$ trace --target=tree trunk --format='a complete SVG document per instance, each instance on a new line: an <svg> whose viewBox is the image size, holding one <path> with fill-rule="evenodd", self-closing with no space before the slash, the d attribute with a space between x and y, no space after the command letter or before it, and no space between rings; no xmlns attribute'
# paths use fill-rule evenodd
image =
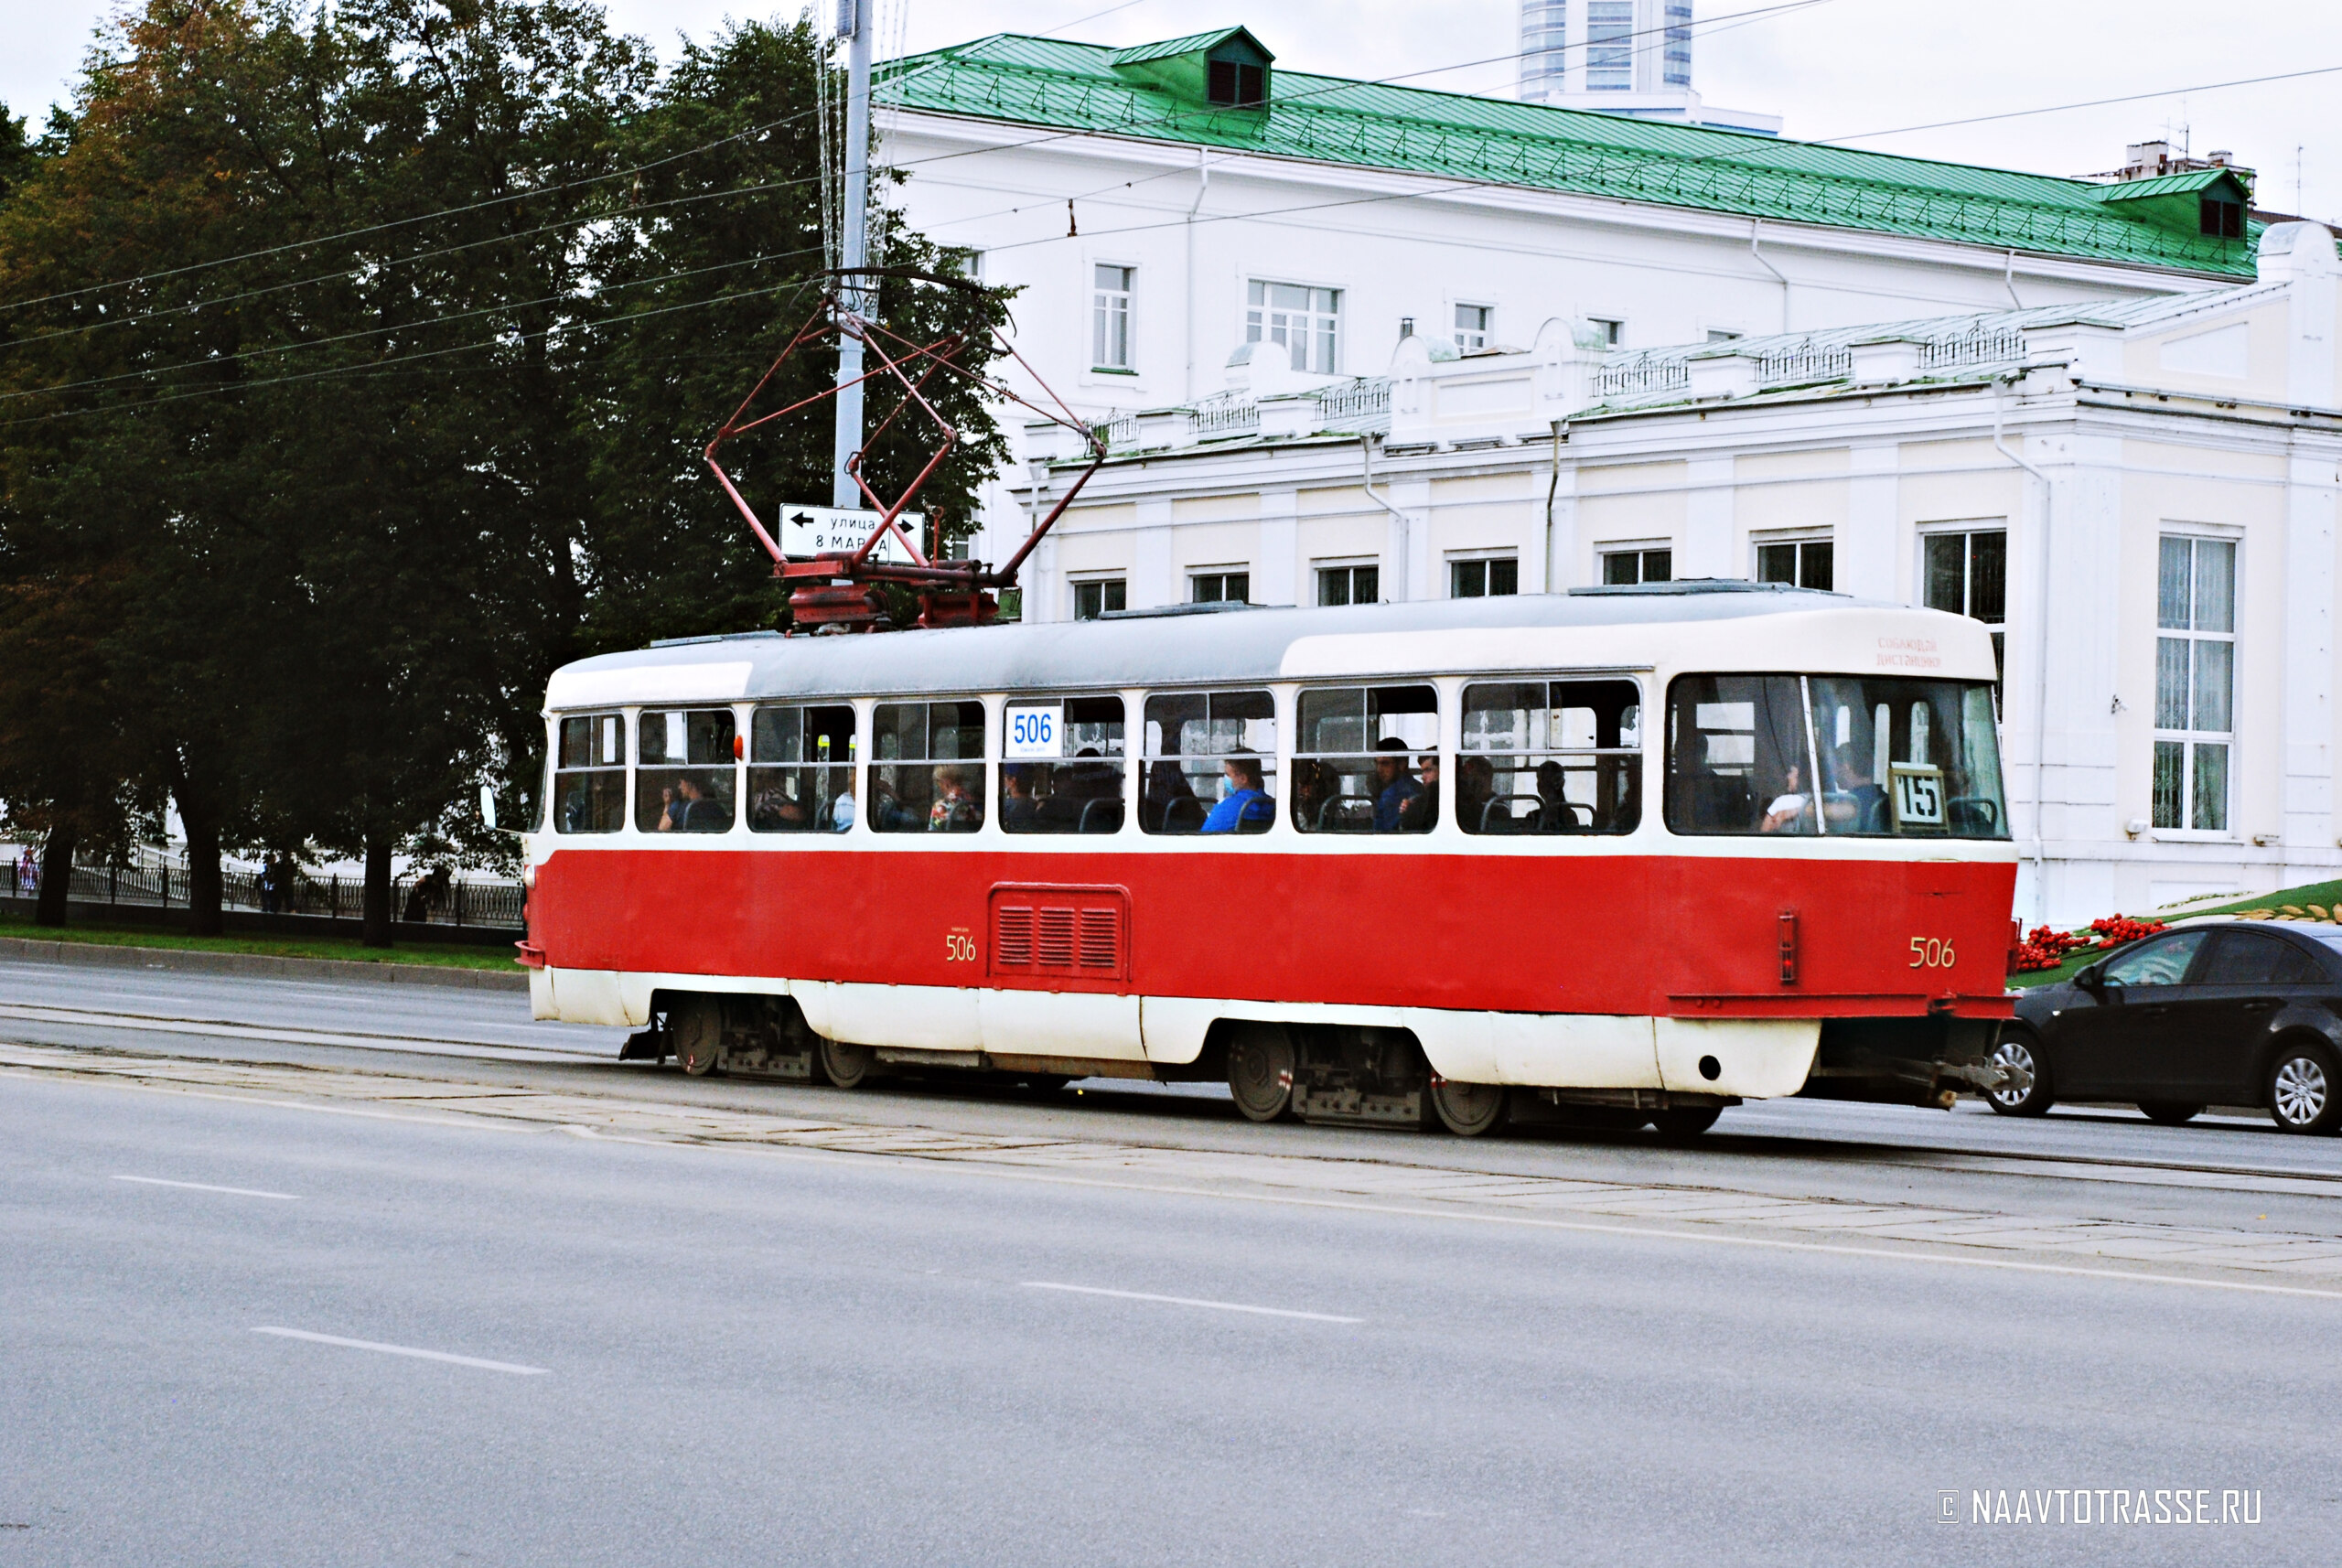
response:
<svg viewBox="0 0 2342 1568"><path fill-rule="evenodd" d="M392 915L392 842L387 836L370 832L364 842L365 879L363 891L361 943L366 947L389 949L393 945Z"/></svg>
<svg viewBox="0 0 2342 1568"><path fill-rule="evenodd" d="M186 834L188 866L188 932L195 937L217 936L223 931L220 827L216 817L191 805L184 794L178 800L180 821Z"/></svg>
<svg viewBox="0 0 2342 1568"><path fill-rule="evenodd" d="M68 923L70 886L77 835L71 828L61 825L52 827L47 838L42 857L35 923L44 927L63 927Z"/></svg>

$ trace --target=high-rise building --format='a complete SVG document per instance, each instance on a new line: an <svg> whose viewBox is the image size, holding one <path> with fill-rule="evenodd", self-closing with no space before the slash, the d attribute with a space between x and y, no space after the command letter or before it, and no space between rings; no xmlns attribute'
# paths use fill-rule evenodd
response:
<svg viewBox="0 0 2342 1568"><path fill-rule="evenodd" d="M1692 0L1522 0L1520 96L1529 102L1771 135L1781 129L1781 117L1706 105L1692 85L1693 20Z"/></svg>

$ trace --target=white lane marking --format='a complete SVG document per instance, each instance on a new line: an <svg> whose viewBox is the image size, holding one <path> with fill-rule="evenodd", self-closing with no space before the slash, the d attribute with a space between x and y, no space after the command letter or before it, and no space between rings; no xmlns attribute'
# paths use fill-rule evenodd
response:
<svg viewBox="0 0 2342 1568"><path fill-rule="evenodd" d="M279 1200L298 1200L298 1195L191 1182L116 1174L112 1178L123 1182Z"/></svg>
<svg viewBox="0 0 2342 1568"><path fill-rule="evenodd" d="M277 1326L255 1326L252 1333L446 1363L516 1375L549 1375L551 1369L426 1349L358 1339Z"/></svg>
<svg viewBox="0 0 2342 1568"><path fill-rule="evenodd" d="M1047 1282L1023 1282L1023 1287L1230 1312L1339 1324L1357 1324L1365 1321L1361 1318L1295 1310Z"/></svg>
<svg viewBox="0 0 2342 1568"><path fill-rule="evenodd" d="M1129 1191L1566 1231L1604 1233L1675 1241L1885 1259L1894 1261L2342 1301L2342 1291L2144 1273L1765 1238L1729 1236L1595 1222L1544 1219L1524 1216L1233 1192L1166 1184L1113 1182L984 1165L972 1162L718 1143L601 1134L602 1141L656 1148L749 1155L840 1165L865 1165L872 1158L895 1158L905 1167L959 1171L996 1178L1109 1191ZM379 1119L525 1133L545 1130L541 1126L470 1117L424 1117L215 1091L180 1090L191 1098ZM0 1077L48 1082L64 1081L135 1089L162 1089L162 1085L112 1078L57 1078L54 1069L0 1068Z"/></svg>

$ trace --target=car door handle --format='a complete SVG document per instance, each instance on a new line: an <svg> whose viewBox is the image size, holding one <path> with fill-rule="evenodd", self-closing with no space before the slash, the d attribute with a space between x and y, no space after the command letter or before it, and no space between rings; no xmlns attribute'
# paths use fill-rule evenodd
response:
<svg viewBox="0 0 2342 1568"><path fill-rule="evenodd" d="M2273 1010L2278 1004L2272 999L2246 1000L2241 1004L2241 1010L2250 1013L2261 1013Z"/></svg>
<svg viewBox="0 0 2342 1568"><path fill-rule="evenodd" d="M2169 1004L2150 1004L2139 1006L2138 1011L2143 1016L2159 1016L2168 1014L2171 1008Z"/></svg>

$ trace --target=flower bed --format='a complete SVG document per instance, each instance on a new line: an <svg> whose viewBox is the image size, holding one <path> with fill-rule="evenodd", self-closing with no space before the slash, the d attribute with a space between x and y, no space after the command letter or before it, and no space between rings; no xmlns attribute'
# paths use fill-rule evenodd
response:
<svg viewBox="0 0 2342 1568"><path fill-rule="evenodd" d="M2093 920L2085 932L2064 931L2044 925L2025 936L2011 955L2010 973L2024 973L2057 969L2079 953L2111 950L2166 929L2164 921L2142 920L2117 914Z"/></svg>

